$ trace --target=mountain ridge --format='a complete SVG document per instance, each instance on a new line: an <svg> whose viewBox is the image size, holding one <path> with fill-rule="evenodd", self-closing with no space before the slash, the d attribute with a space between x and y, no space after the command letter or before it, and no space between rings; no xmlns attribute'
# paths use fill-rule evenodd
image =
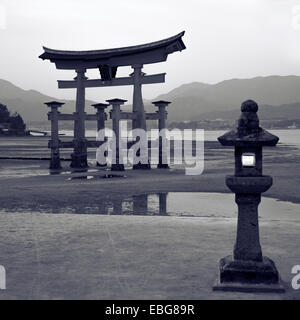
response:
<svg viewBox="0 0 300 320"><path fill-rule="evenodd" d="M49 110L44 103L48 101L58 100L59 101L65 103L64 108L64 112L69 113L74 112L75 106L75 100L58 99L42 93L34 89L25 90L4 79L0 79L0 103L7 105L9 111L14 112L18 112L23 118L26 122L30 122L47 121L47 114ZM95 112L92 107L88 106L96 102L89 100L86 101L87 107L87 112L91 113Z"/></svg>
<svg viewBox="0 0 300 320"><path fill-rule="evenodd" d="M234 110L239 110L241 102L248 99L253 99L261 106L265 105L268 106L268 112L273 113L275 117L283 118L292 117L299 114L298 110L300 106L296 103L300 103L300 77L295 75L281 76L274 75L265 77L261 76L247 79L228 79L214 84L210 84L196 81L183 84L178 87L171 90L167 93L159 95L151 101L163 99L172 102L168 107L168 121L179 121L198 120L215 117L216 118L226 118L235 116ZM58 100L65 103L63 112L70 113L74 112L75 106L75 100L58 99L42 93L33 89L25 90L6 80L0 79L0 103L7 105L9 110L19 112L26 122L41 121L47 121L47 114L48 110L44 102L52 100ZM86 100L86 112L91 113L95 113L94 109L90 106L95 101ZM150 112L154 109L149 100L145 100L145 109ZM124 109L129 109L131 105L126 105ZM277 106L278 108L270 109Z"/></svg>
<svg viewBox="0 0 300 320"><path fill-rule="evenodd" d="M202 89L195 92L191 95L188 90L182 93L180 97L175 97L169 107L169 116L173 121L186 120L194 120L201 119L203 114L213 111L229 111L239 109L242 101L249 99L253 99L260 105L270 105L275 106L286 105L300 102L300 77L292 75L287 76L276 76L258 77L247 79L234 79L226 80L206 86L202 86ZM158 96L157 99L163 99L171 101L172 95L172 92ZM188 111L183 107L189 105Z"/></svg>

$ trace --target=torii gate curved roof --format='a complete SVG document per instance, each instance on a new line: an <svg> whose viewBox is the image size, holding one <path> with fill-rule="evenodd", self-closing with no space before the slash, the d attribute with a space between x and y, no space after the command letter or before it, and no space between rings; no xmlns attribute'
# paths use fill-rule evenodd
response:
<svg viewBox="0 0 300 320"><path fill-rule="evenodd" d="M58 69L76 69L80 67L89 68L99 68L99 66L107 65L111 67L128 66L135 64L146 64L166 61L168 54L178 51L183 51L186 47L182 40L182 38L185 32L184 31L176 35L166 39L158 41L140 45L110 49L98 50L79 51L59 50L43 47L45 52L38 57L44 60L46 59L55 63Z"/></svg>

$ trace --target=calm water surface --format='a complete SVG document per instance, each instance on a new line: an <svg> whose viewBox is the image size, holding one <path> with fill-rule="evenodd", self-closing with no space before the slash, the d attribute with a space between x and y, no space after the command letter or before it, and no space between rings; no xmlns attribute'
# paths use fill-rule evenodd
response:
<svg viewBox="0 0 300 320"><path fill-rule="evenodd" d="M97 198L93 204L88 206L85 204L80 205L71 203L64 207L58 206L54 202L50 205L43 205L39 207L30 207L18 208L12 212L30 213L34 212L60 214L86 214L109 215L128 215L151 216L167 216L190 217L206 218L233 219L237 219L237 206L234 199L234 194L195 192L168 192L160 193L138 194L122 198L116 197L110 197L104 200L97 202ZM279 201L276 199L263 197L259 209L259 216L262 221L289 221L300 222L300 205L285 201ZM11 212L1 209L0 214L9 214Z"/></svg>
<svg viewBox="0 0 300 320"><path fill-rule="evenodd" d="M267 130L276 135L280 137L280 143L297 146L298 147L300 147L300 129L287 129L283 130ZM204 137L205 141L216 141L219 136L223 135L226 131L227 130L217 130L213 131L209 130L204 130ZM93 130L87 130L86 132L86 136L90 138L95 138L96 134L97 133ZM69 130L61 130L60 133L64 134L67 136L71 136L73 135L73 131Z"/></svg>

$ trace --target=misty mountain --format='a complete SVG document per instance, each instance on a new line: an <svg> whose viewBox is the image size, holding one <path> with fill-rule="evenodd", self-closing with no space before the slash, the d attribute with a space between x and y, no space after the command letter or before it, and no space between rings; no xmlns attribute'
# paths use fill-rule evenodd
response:
<svg viewBox="0 0 300 320"><path fill-rule="evenodd" d="M226 111L239 110L242 101L249 99L253 99L260 105L267 105L272 107L268 111L270 117L285 118L289 115L293 117L292 113L298 108L296 104L300 102L300 77L296 76L271 76L267 77L258 77L250 79L235 79L223 81L219 83L211 85L197 82L183 85L173 90L166 94L161 95L156 98L166 100L173 102L168 106L169 121L192 120L200 120L206 117L213 118L221 118L236 117L236 113L226 115ZM273 109L272 106L291 105L290 110L281 110L281 108Z"/></svg>
<svg viewBox="0 0 300 320"><path fill-rule="evenodd" d="M13 112L17 112L21 115L25 122L43 121L47 121L47 112L51 110L43 103L50 101L57 100L66 103L63 107L65 113L71 113L75 111L75 101L59 99L45 95L37 91L33 90L25 90L18 87L8 81L0 79L0 103L7 105L9 111ZM87 100L86 104L87 106L87 112L94 113L94 108L90 107L89 105L97 102Z"/></svg>
<svg viewBox="0 0 300 320"><path fill-rule="evenodd" d="M267 77L258 77L250 79L236 79L228 80L215 84L208 84L197 82L182 85L166 94L161 95L152 100L164 99L172 102L168 108L168 118L169 122L176 121L210 119L222 118L223 119L236 119L240 112L240 108L241 102L247 99L254 99L260 106L260 116L264 119L289 119L300 118L300 77L296 76L271 76ZM25 122L42 121L47 121L47 115L48 109L44 104L45 101L58 100L57 98L48 96L34 90L24 90L5 80L0 80L0 103L7 105L10 111L17 111L24 118ZM75 109L75 101L59 99L59 101L65 102L63 113L72 113ZM86 100L86 112L91 113L95 112L94 108L89 106L95 102ZM145 101L145 110L154 112L154 108L149 101ZM128 110L130 106L124 106L123 111Z"/></svg>
<svg viewBox="0 0 300 320"><path fill-rule="evenodd" d="M286 104L278 106L262 105L259 106L258 116L262 120L291 120L300 119L300 103L296 103L292 104ZM241 112L240 109L225 111L213 111L201 114L201 119L210 120L220 119L227 120L238 119Z"/></svg>

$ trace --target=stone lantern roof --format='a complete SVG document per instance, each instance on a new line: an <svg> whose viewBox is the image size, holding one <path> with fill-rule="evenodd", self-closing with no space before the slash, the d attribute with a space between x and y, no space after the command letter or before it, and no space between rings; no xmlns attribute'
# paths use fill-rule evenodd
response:
<svg viewBox="0 0 300 320"><path fill-rule="evenodd" d="M125 104L123 103L127 102L127 100L116 98L112 99L105 100L110 104Z"/></svg>
<svg viewBox="0 0 300 320"><path fill-rule="evenodd" d="M65 104L66 103L62 103L57 101L52 101L48 102L43 103L49 106L61 106Z"/></svg>
<svg viewBox="0 0 300 320"><path fill-rule="evenodd" d="M171 104L171 102L163 100L160 100L152 102L152 104L157 105L166 105Z"/></svg>
<svg viewBox="0 0 300 320"><path fill-rule="evenodd" d="M96 108L99 108L97 107L101 108L105 108L109 106L109 104L102 103L98 103L90 105Z"/></svg>
<svg viewBox="0 0 300 320"><path fill-rule="evenodd" d="M279 139L278 137L265 130L259 126L259 120L257 115L258 107L257 103L252 100L247 100L242 103L241 108L242 113L239 119L237 128L226 133L218 138L218 140L222 145L227 146L237 146L241 147L258 146L274 146L278 143Z"/></svg>

